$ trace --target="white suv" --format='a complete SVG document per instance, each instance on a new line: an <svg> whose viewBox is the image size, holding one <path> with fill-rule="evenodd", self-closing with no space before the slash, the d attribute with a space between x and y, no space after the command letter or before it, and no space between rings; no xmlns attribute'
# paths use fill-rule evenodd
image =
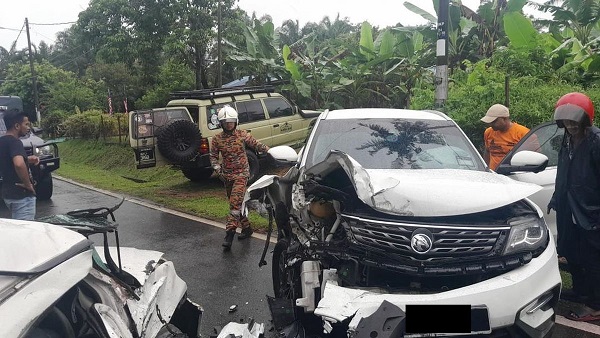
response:
<svg viewBox="0 0 600 338"><path fill-rule="evenodd" d="M298 156L290 147L274 147L268 153L278 161L288 160L295 164L284 177L264 176L250 187L246 197L247 205L258 205L253 200L265 201L264 206L272 206L278 235L272 262L274 291L276 298L290 300L296 311L296 317L274 318L275 327L282 328L299 318L306 329L315 328L334 333L344 329L349 336L364 334L364 330L372 330L371 337L397 331L397 336L502 334L539 337L548 335L554 325L554 309L559 297L561 284L554 241L549 232L541 209L527 197L542 189L536 185L516 181L489 170L471 142L453 120L440 112L388 109L350 109L325 112L321 114L303 150ZM538 172L545 168L548 158L538 152L522 151L512 157L512 170Z"/></svg>

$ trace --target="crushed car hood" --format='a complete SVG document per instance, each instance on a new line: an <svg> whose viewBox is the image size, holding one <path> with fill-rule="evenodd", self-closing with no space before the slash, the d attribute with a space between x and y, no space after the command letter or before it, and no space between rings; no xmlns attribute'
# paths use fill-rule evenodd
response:
<svg viewBox="0 0 600 338"><path fill-rule="evenodd" d="M29 274L45 271L82 252L90 249L92 242L76 232L55 225L38 222L7 219L0 218L0 231L2 235L0 239L0 271L7 273ZM81 268L88 269L92 266L90 261L90 266Z"/></svg>
<svg viewBox="0 0 600 338"><path fill-rule="evenodd" d="M495 173L469 170L447 169L365 169L360 164L347 154L337 151L331 151L325 160L306 170L306 175L313 175L323 177L340 168L344 170L353 185L360 200L377 211L392 214L405 216L428 217L461 215L480 212L504 206L527 197L542 189L538 185L515 181L507 177Z"/></svg>

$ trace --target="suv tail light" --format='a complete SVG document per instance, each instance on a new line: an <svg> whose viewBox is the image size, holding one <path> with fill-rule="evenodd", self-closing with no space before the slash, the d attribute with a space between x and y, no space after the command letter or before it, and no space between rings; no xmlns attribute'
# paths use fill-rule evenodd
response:
<svg viewBox="0 0 600 338"><path fill-rule="evenodd" d="M209 152L209 142L207 138L202 138L200 142L199 151L200 154L208 154Z"/></svg>

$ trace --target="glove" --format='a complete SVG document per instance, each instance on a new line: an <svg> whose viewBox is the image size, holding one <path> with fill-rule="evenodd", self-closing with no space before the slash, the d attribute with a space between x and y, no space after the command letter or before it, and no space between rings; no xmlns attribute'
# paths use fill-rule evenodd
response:
<svg viewBox="0 0 600 338"><path fill-rule="evenodd" d="M214 164L213 169L216 175L221 181L225 182L225 179L220 165L215 165Z"/></svg>

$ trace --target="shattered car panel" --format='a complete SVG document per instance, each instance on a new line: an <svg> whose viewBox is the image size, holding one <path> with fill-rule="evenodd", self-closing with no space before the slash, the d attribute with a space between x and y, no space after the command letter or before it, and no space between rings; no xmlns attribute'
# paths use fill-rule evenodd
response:
<svg viewBox="0 0 600 338"><path fill-rule="evenodd" d="M248 189L245 204L250 207L262 203L263 208L271 208L277 227L278 240L273 252L272 266L274 293L277 298L292 300L297 316L304 326L331 334L341 330L352 336L357 334L357 325L381 308L385 299L402 312L407 305L424 304L436 305L451 304L468 305L479 320L466 334L476 334L515 328L528 335L546 334L553 325L553 307L557 300L561 284L553 242L540 209L526 197L540 190L539 186L515 181L489 171L472 144L456 124L443 113L386 109L357 109L324 112L315 126L297 164L282 177L266 176ZM522 290L529 290L528 296L518 295ZM279 149L271 149L270 154L275 157ZM434 335L442 335L449 332L429 332ZM535 309L531 314L523 308Z"/></svg>
<svg viewBox="0 0 600 338"><path fill-rule="evenodd" d="M94 244L82 234L106 233L115 232L116 224L106 221L103 216L92 225L94 217L87 217L81 224L57 225L39 222L0 219L0 245L3 249L0 253L0 317L10 325L0 325L0 337L84 337L88 338L129 337L198 337L202 308L186 297L187 284L177 276L172 262L165 261L160 252L127 248L109 248L106 240L103 250L96 251ZM118 266L112 260L110 252L118 253ZM79 233L68 229L77 229Z"/></svg>

